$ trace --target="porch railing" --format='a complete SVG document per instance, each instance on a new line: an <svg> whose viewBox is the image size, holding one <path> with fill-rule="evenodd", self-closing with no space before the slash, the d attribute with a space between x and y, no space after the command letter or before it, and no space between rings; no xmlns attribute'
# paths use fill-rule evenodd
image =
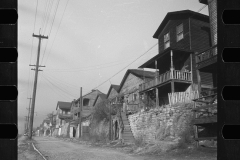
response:
<svg viewBox="0 0 240 160"><path fill-rule="evenodd" d="M211 48L200 53L196 55L196 63L198 64L207 60L208 60L217 55L217 45L216 45L212 47Z"/></svg>
<svg viewBox="0 0 240 160"><path fill-rule="evenodd" d="M171 71L168 71L158 76L154 79L152 80L139 85L139 90L140 92L154 87L158 85L168 81L171 80L178 80L190 82L192 81L192 77L191 72L187 71L173 70L169 70Z"/></svg>

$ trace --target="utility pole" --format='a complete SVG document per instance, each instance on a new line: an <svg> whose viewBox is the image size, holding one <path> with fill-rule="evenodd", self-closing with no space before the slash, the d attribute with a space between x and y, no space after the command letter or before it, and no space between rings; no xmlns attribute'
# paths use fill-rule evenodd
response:
<svg viewBox="0 0 240 160"><path fill-rule="evenodd" d="M33 98L28 98L26 99L30 99L28 111L28 116L27 125L27 129L29 132L29 127L30 129L29 124L30 114L31 100Z"/></svg>
<svg viewBox="0 0 240 160"><path fill-rule="evenodd" d="M28 122L27 124L28 116L25 116L26 120L25 118L25 129L24 133L26 133L27 129L27 126Z"/></svg>
<svg viewBox="0 0 240 160"><path fill-rule="evenodd" d="M33 122L34 116L34 111L35 105L36 95L37 85L38 71L43 71L38 69L40 68L38 67L46 67L44 66L39 66L40 53L41 39L48 39L48 35L46 38L46 36L42 36L39 32L39 35L35 35L33 32L33 37L39 38L38 53L37 58L36 65L29 65L32 66L36 66L36 69L31 69L34 70L35 70L34 88L33 91L32 103L31 110L30 118L29 129L29 138L32 139Z"/></svg>
<svg viewBox="0 0 240 160"><path fill-rule="evenodd" d="M112 107L110 102L107 102L107 104L109 107L109 139L111 142L112 138L112 116L111 118Z"/></svg>
<svg viewBox="0 0 240 160"><path fill-rule="evenodd" d="M81 138L81 130L82 132L81 127L81 120L82 114L81 116L82 112L82 87L80 87L80 94L79 105L79 109L80 113L79 114L79 138Z"/></svg>

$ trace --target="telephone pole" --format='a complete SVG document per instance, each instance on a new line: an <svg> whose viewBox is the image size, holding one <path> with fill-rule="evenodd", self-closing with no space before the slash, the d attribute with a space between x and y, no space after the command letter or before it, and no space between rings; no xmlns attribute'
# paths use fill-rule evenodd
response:
<svg viewBox="0 0 240 160"><path fill-rule="evenodd" d="M81 138L81 131L82 133L81 127L82 129L81 125L81 121L82 115L81 116L82 112L82 87L80 87L80 93L79 106L79 112L80 110L79 117L79 138Z"/></svg>
<svg viewBox="0 0 240 160"><path fill-rule="evenodd" d="M44 66L39 66L40 53L41 39L48 39L48 35L47 37L42 35L39 32L39 35L35 35L33 32L33 37L39 38L38 51L37 59L36 64L37 65L29 65L32 66L36 66L36 69L31 69L34 70L35 70L34 88L33 91L32 103L31 110L30 118L29 129L29 138L32 139L33 121L34 117L34 111L35 105L36 95L37 85L38 71L43 71L38 69L40 68L38 67L46 67Z"/></svg>
<svg viewBox="0 0 240 160"><path fill-rule="evenodd" d="M30 99L28 111L27 125L27 130L29 130L29 124L30 114L31 100L33 98L28 98L26 99Z"/></svg>

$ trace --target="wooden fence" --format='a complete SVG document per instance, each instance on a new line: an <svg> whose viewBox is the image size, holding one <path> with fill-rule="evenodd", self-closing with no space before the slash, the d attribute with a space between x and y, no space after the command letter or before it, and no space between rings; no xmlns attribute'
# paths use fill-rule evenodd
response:
<svg viewBox="0 0 240 160"><path fill-rule="evenodd" d="M182 92L168 93L169 103L171 105L178 103L189 102L190 102L194 99L199 98L199 94L198 91L194 91L190 92Z"/></svg>

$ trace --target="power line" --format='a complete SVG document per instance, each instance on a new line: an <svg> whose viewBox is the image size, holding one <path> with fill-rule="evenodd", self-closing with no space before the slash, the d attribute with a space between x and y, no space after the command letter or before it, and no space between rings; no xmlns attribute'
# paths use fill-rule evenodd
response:
<svg viewBox="0 0 240 160"><path fill-rule="evenodd" d="M101 67L97 67L88 69L77 70L73 71L75 70L61 71L51 71L54 72L81 72L94 70L99 69L113 67L121 64L128 63L126 62L121 62L123 63L119 63L111 65Z"/></svg>
<svg viewBox="0 0 240 160"><path fill-rule="evenodd" d="M51 28L49 34L49 38L50 36L53 24L55 20L55 18L59 4L60 0L58 0L57 6L55 8L54 19L53 17Z"/></svg>
<svg viewBox="0 0 240 160"><path fill-rule="evenodd" d="M112 64L112 63L116 64L116 62L127 62L125 61L130 60L137 57L136 56L132 57L128 57L128 59L127 60L115 61L114 61L107 63L102 64L104 63L100 64L99 64L92 66L88 66L79 68L75 68L61 69L47 69L44 71L66 71L73 70L77 70L82 69L80 70L84 69L88 69L89 67L89 69L94 68L101 66L107 65L108 64Z"/></svg>
<svg viewBox="0 0 240 160"><path fill-rule="evenodd" d="M115 74L111 77L93 89L96 89L100 86L107 82L109 81L107 80L109 80L118 74L133 63L137 60L144 55L158 44L157 42L154 46L153 46L146 52L140 56L128 65ZM200 8L197 12L199 12L207 6L208 5L204 5L204 6ZM193 14L192 18L194 16Z"/></svg>
<svg viewBox="0 0 240 160"><path fill-rule="evenodd" d="M73 97L75 97L75 95L73 95L69 93L68 93L60 88L56 85L51 82L48 78L43 75L42 75L48 82L49 80L49 84L50 83L54 86L60 90L64 93Z"/></svg>
<svg viewBox="0 0 240 160"><path fill-rule="evenodd" d="M64 85L69 88L69 87L73 88L78 91L80 90L76 88L79 88L75 86L74 87L69 85L67 85L67 83L59 80L59 79L53 77L48 75L48 77L45 73L45 77L46 75L48 79L49 78L55 81L56 81L62 85Z"/></svg>
<svg viewBox="0 0 240 160"><path fill-rule="evenodd" d="M96 89L103 84L107 82L109 81L107 80L109 80L118 74L129 66L137 60L147 53L159 43L157 43L155 44L151 47L149 48L151 49L149 49L144 53L137 58L129 64L115 74L105 81L93 89Z"/></svg>
<svg viewBox="0 0 240 160"><path fill-rule="evenodd" d="M67 7L69 0L68 0L65 6L64 11L61 18L59 25L57 29L57 31L54 38L53 42L48 55L46 61L45 65L46 65L47 61L52 49L53 45L55 41L56 36L58 32L60 26L63 18L64 16L65 11Z"/></svg>
<svg viewBox="0 0 240 160"><path fill-rule="evenodd" d="M43 34L44 36L47 26L48 22L51 12L54 0L52 0L50 3L50 9L48 10L46 23L44 24L46 24L45 27L46 25L45 29L43 25Z"/></svg>

